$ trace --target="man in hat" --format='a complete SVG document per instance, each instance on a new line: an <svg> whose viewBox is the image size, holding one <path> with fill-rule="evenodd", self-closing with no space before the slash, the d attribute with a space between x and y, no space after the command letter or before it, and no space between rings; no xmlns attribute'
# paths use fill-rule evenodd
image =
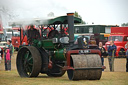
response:
<svg viewBox="0 0 128 85"><path fill-rule="evenodd" d="M39 31L36 29L35 29L33 25L30 25L30 29L28 30L28 34L27 39L28 37L28 42L31 46L32 42L32 40L35 39L40 39L41 36L40 35Z"/></svg>

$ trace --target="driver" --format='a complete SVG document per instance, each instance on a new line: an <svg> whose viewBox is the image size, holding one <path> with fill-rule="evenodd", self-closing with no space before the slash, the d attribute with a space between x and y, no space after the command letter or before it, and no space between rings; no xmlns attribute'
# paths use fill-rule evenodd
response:
<svg viewBox="0 0 128 85"><path fill-rule="evenodd" d="M41 37L39 31L36 29L35 29L33 25L30 25L30 29L28 31L28 42L31 46L32 42L32 40L35 39L40 39Z"/></svg>

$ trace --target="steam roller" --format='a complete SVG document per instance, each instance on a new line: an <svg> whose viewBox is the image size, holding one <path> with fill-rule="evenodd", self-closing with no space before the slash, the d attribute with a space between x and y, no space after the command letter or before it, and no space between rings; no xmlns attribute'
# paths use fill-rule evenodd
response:
<svg viewBox="0 0 128 85"><path fill-rule="evenodd" d="M45 29L50 28L50 26L54 26L54 30L50 31L48 35L44 35L44 26L42 23L42 20L35 20L35 23L39 23L36 25L41 25L38 27L42 26L41 29L41 39L32 39L32 43L29 45L21 45L18 52L16 62L17 70L20 76L23 77L38 77L39 73L46 74L50 77L60 77L64 75L67 70L68 78L71 80L99 80L101 77L102 73L102 69L101 58L100 59L101 51L96 48L89 48L89 44L88 46L89 41L88 37L78 37L75 44L74 35L74 23L81 23L81 19L76 17L75 18L73 13L67 13L67 16L62 16L50 19L47 20L45 24L45 25L48 24L48 27L46 28ZM69 35L63 34L64 32L62 31L63 27L63 26L67 26ZM55 29L57 28L60 27L60 32L59 32ZM85 43L86 40L86 45Z"/></svg>
<svg viewBox="0 0 128 85"><path fill-rule="evenodd" d="M102 74L102 71L101 66L102 68L100 56L97 54L83 54L81 55L71 55L71 59L70 62L71 60L71 65L74 69L73 70L69 70L67 71L69 79L72 80L98 80L100 79Z"/></svg>

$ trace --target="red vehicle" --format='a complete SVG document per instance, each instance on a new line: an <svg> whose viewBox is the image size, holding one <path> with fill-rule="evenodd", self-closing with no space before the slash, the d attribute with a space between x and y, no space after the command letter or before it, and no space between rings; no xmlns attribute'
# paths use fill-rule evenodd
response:
<svg viewBox="0 0 128 85"><path fill-rule="evenodd" d="M21 29L17 27L11 29L13 29L12 35L12 39L10 40L12 40L12 44L17 51L19 47L21 45L28 45L27 38L27 36L25 34L26 31L23 29ZM20 35L21 35L21 36L20 37ZM20 41L21 41L21 42L20 43Z"/></svg>
<svg viewBox="0 0 128 85"><path fill-rule="evenodd" d="M1 20L0 21L0 47L2 51L1 50L1 55L0 55L3 59L4 55L3 56L4 53L4 49L6 45L7 41L6 43L6 38L4 32Z"/></svg>
<svg viewBox="0 0 128 85"><path fill-rule="evenodd" d="M3 28L1 20L0 21L0 42L3 41L7 40L5 38L5 36Z"/></svg>
<svg viewBox="0 0 128 85"><path fill-rule="evenodd" d="M106 42L104 48L105 46L106 51L107 49L110 44L110 42L111 40L115 42L113 43L117 46L116 57L123 57L125 54L126 48L125 50L125 45L128 41L128 27L111 27L111 33L109 37L108 38L108 42Z"/></svg>
<svg viewBox="0 0 128 85"><path fill-rule="evenodd" d="M21 29L17 27L13 27L12 30L13 28L12 36L11 41L12 39L12 44L17 51L19 47L21 45L28 45L27 37L26 33L27 35L27 30L31 28L28 26L27 26L23 29L22 27ZM52 27L43 27L44 33L43 32L43 37L48 37L48 33L52 30L54 30L54 28ZM39 30L40 34L41 37L41 28L38 28L37 26L37 29L34 25L34 29L35 29ZM21 36L20 37L20 35L21 35ZM21 42L20 43L20 41L21 41Z"/></svg>

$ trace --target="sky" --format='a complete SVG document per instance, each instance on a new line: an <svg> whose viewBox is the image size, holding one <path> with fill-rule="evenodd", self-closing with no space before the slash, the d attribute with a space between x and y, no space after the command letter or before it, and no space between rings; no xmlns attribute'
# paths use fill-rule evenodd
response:
<svg viewBox="0 0 128 85"><path fill-rule="evenodd" d="M47 15L51 12L53 12L55 16L67 15L65 14L69 12L73 12L77 11L82 17L82 18L86 23L91 24L93 21L95 25L96 24L114 25L121 25L123 23L127 23L128 21L128 10L127 12L128 4L128 0L0 0L0 6L4 6L4 7L8 8L9 11L16 16L15 19L21 19L34 18L47 17Z"/></svg>

